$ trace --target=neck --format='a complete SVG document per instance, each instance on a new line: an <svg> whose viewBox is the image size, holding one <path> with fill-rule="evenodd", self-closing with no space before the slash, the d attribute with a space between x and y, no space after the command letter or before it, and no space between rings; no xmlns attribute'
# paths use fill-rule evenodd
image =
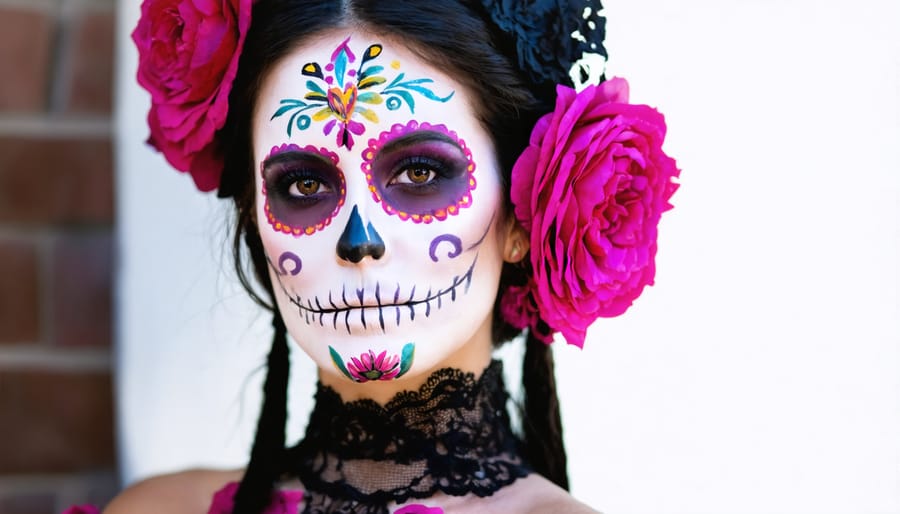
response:
<svg viewBox="0 0 900 514"><path fill-rule="evenodd" d="M366 399L384 405L392 398L404 391L419 389L432 374L439 369L450 368L474 374L477 379L491 361L492 354L491 331L492 319L489 315L479 327L471 339L447 357L438 362L416 366L399 380L383 381L371 381L363 383L352 382L331 369L319 371L319 380L321 384L332 389L345 401L353 401ZM425 359L417 356L417 364Z"/></svg>
<svg viewBox="0 0 900 514"><path fill-rule="evenodd" d="M324 512L383 512L387 503L429 497L440 491L452 495L472 494L487 496L529 473L518 454L519 442L512 433L506 408L508 396L503 386L501 364L496 360L476 378L475 374L447 368L439 370L427 378L418 390L403 392L381 406L368 399L345 403L332 388L320 384L304 440L289 452L288 470L299 477L315 502L321 504Z"/></svg>

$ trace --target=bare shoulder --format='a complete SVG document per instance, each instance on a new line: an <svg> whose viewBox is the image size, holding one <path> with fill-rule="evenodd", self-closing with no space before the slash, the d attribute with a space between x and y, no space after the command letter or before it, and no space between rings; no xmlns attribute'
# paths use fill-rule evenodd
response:
<svg viewBox="0 0 900 514"><path fill-rule="evenodd" d="M498 512L519 512L533 514L544 514L548 513L561 514L598 514L600 513L574 498L571 494L539 475L532 474L527 477L516 482L504 490L502 495L498 498L503 504Z"/></svg>
<svg viewBox="0 0 900 514"><path fill-rule="evenodd" d="M229 482L239 481L243 473L242 470L223 471L213 470L191 470L154 477L144 480L129 487L116 497L104 510L104 514L156 514L163 512L170 514L206 514L209 508L212 496Z"/></svg>

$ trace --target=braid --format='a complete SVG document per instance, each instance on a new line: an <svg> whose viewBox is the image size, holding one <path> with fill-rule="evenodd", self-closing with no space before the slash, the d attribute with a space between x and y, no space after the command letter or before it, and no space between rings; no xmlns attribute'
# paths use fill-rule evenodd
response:
<svg viewBox="0 0 900 514"><path fill-rule="evenodd" d="M569 489L567 470L567 458L562 436L562 427L554 371L554 363L550 346L536 339L529 330L525 343L526 348L523 360L524 411L523 422L525 458L536 472L566 490Z"/></svg>
<svg viewBox="0 0 900 514"><path fill-rule="evenodd" d="M261 513L270 502L273 488L282 471L282 459L285 448L285 429L287 414L287 389L290 363L286 338L286 329L280 313L275 309L273 319L274 335L271 349L267 358L267 373L264 385L264 399L252 448L250 461L235 497L233 514Z"/></svg>

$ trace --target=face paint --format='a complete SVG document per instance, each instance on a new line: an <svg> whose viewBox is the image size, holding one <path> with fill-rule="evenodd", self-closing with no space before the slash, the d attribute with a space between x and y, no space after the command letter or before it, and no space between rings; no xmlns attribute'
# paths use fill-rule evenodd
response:
<svg viewBox="0 0 900 514"><path fill-rule="evenodd" d="M395 124L390 131L382 132L378 139L370 140L369 146L363 153L362 169L365 174L374 200L381 203L387 213L398 215L401 219L427 223L437 220L443 220L471 204L471 192L476 187L475 171L476 167L471 154L464 141L443 125L435 125L411 121L405 125Z"/></svg>
<svg viewBox="0 0 900 514"><path fill-rule="evenodd" d="M291 138L294 125L299 130L306 130L315 122L325 122L323 129L324 135L329 135L337 128L335 144L352 150L354 143L353 135L362 135L365 131L363 120L376 124L380 121L375 107L384 104L391 111L398 110L405 104L413 114L417 96L444 104L454 96L454 90L445 96L436 95L429 86L435 81L430 78L419 78L407 79L404 71L397 74L385 73L385 67L378 63L384 49L379 43L370 45L362 55L360 62L356 64L357 57L350 47L348 36L331 54L330 61L323 69L317 62L308 62L301 67L302 74L308 78L305 84L306 92L302 99L289 98L282 99L271 120L288 115L287 136ZM400 61L391 61L392 70L400 70Z"/></svg>
<svg viewBox="0 0 900 514"><path fill-rule="evenodd" d="M370 35L333 32L294 50L272 68L261 87L252 132L259 165L257 208L261 240L268 257L277 306L292 337L319 366L324 383L404 381L446 364L475 347L491 350L490 321L500 275L503 242L499 232L503 193L491 139L479 121L466 92L459 84L401 46L382 45ZM285 141L284 118L296 128L301 115L311 117L327 108L324 130L293 130ZM310 81L320 81L327 100L330 86L355 84L357 96L335 97L328 103L311 93ZM349 122L358 122L373 135L362 148L350 149L352 138L334 135L340 124L354 136L360 129ZM319 110L289 111L283 99L301 96L306 104L317 103ZM367 104L364 94L381 94L382 103ZM367 50L357 57L350 48L350 40ZM436 99L422 91L427 91L456 92ZM378 113L374 118L361 114L360 105ZM390 72L391 61L402 63L403 71ZM330 134L326 126L335 123Z"/></svg>
<svg viewBox="0 0 900 514"><path fill-rule="evenodd" d="M302 270L302 260L296 255L289 251L282 254L275 265L272 261L266 254L266 258L269 264L278 276L296 275Z"/></svg>
<svg viewBox="0 0 900 514"><path fill-rule="evenodd" d="M414 359L415 347L414 343L408 343L403 346L401 355L388 356L386 350L377 355L371 350L362 354L358 358L354 357L345 365L341 356L334 348L329 347L333 365L345 376L358 383L377 380L385 381L400 378L410 370Z"/></svg>
<svg viewBox="0 0 900 514"><path fill-rule="evenodd" d="M447 257L452 258L459 256L462 251L462 247L461 240L457 236L450 234L442 234L433 239L429 247L429 255L432 261L438 262L437 248L440 243L445 242L451 245L453 249L448 252Z"/></svg>
<svg viewBox="0 0 900 514"><path fill-rule="evenodd" d="M343 174L337 167L339 161L337 155L325 149L308 146L302 149L294 144L283 144L273 148L261 166L262 183L261 190L265 197L265 215L270 225L276 230L298 236L321 230L329 224L345 202L346 186Z"/></svg>

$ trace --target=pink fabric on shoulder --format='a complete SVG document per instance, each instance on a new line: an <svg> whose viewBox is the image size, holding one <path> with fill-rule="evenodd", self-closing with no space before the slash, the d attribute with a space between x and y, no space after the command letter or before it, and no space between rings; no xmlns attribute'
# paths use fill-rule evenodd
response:
<svg viewBox="0 0 900 514"><path fill-rule="evenodd" d="M412 504L395 511L394 514L443 514L443 509L438 507L430 507L420 504Z"/></svg>
<svg viewBox="0 0 900 514"><path fill-rule="evenodd" d="M79 506L73 506L69 508L62 512L62 514L99 514L101 513L100 509L95 506L91 505L83 505Z"/></svg>
<svg viewBox="0 0 900 514"><path fill-rule="evenodd" d="M296 514L303 497L303 492L298 490L280 490L273 493L271 502L263 514ZM234 506L234 496L238 489L239 485L237 482L231 482L216 493L213 497L211 506L207 514L231 514Z"/></svg>

